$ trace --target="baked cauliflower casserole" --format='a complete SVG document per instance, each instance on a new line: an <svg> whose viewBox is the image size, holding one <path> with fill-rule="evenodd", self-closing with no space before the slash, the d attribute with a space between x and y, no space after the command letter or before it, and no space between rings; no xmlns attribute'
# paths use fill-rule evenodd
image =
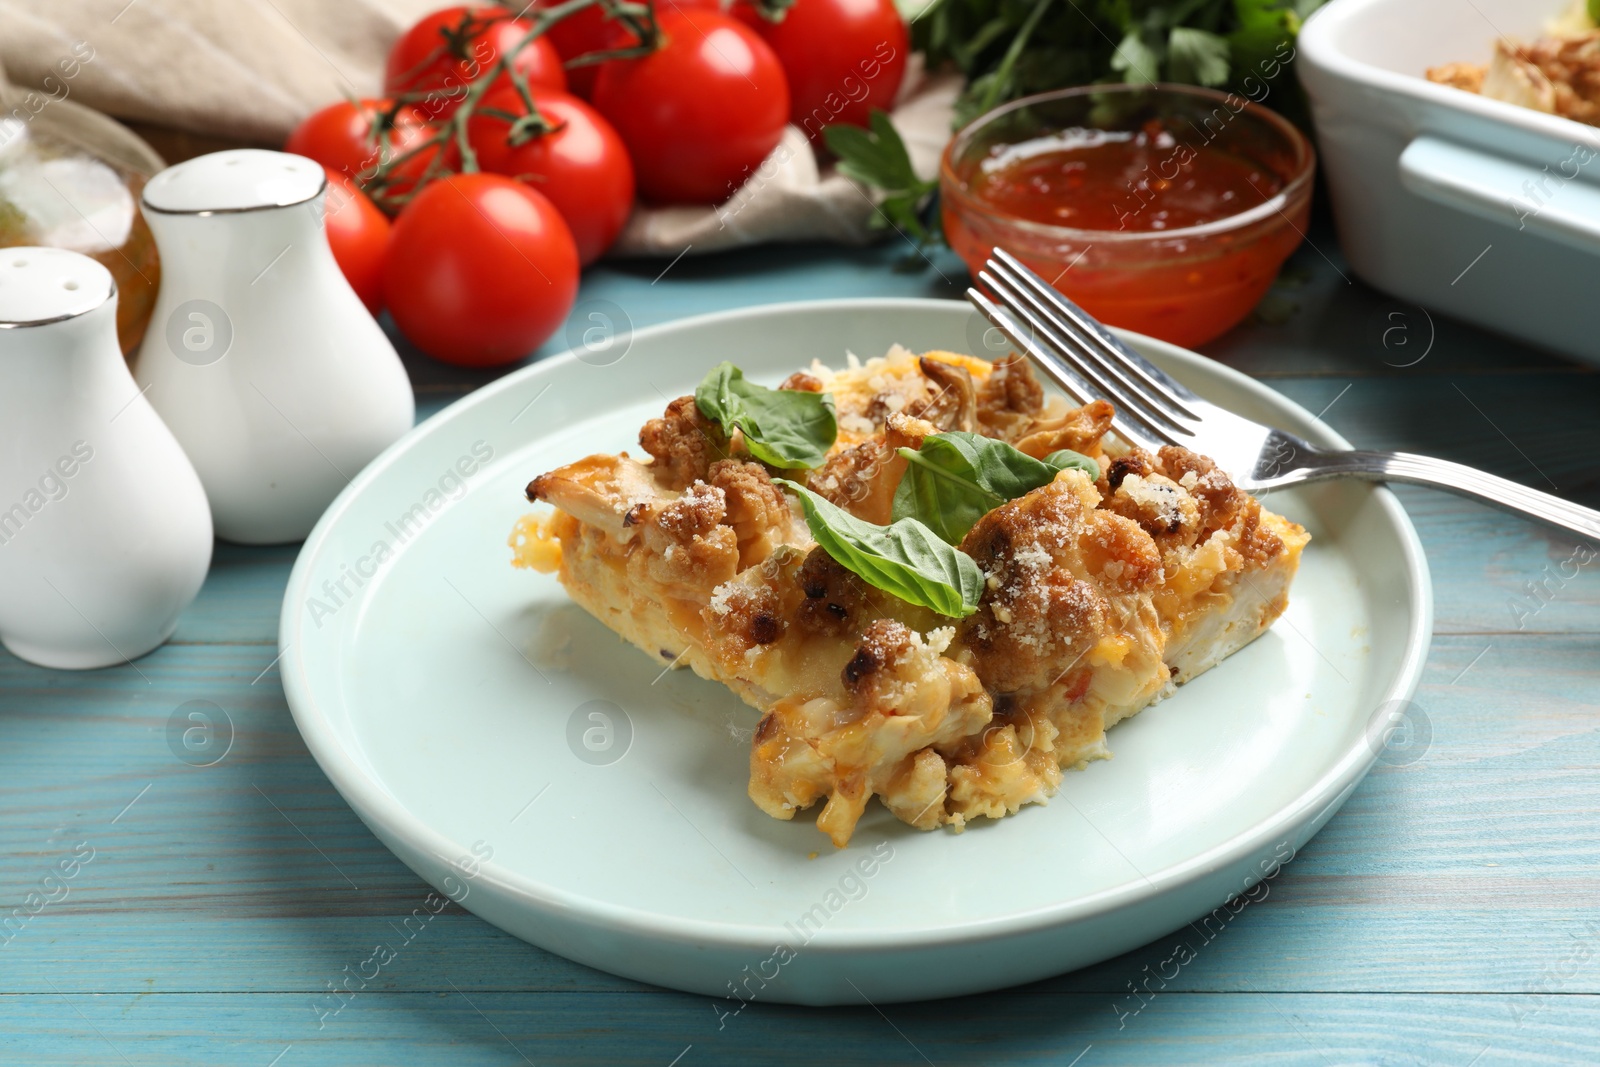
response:
<svg viewBox="0 0 1600 1067"><path fill-rule="evenodd" d="M1064 769L1109 757L1105 731L1251 642L1282 613L1308 532L1262 507L1205 457L1175 446L1152 456L1109 433L1114 410L1104 401L1077 408L1044 393L1024 359L987 361L936 350L919 356L898 348L835 372L816 364L772 390L746 384L729 363L642 427L640 443L648 458L598 454L534 478L526 495L556 509L522 518L510 538L516 565L554 573L577 603L652 658L721 682L761 713L751 746L749 795L764 812L785 820L821 801L817 827L843 848L873 794L901 820L923 830L1009 815L1056 792ZM812 419L791 418L808 404Z"/></svg>

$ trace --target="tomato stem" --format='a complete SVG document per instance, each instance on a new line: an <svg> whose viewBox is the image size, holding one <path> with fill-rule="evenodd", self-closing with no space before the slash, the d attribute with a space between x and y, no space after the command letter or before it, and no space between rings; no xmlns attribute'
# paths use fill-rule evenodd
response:
<svg viewBox="0 0 1600 1067"><path fill-rule="evenodd" d="M372 133L375 146L380 148L378 162L355 179L379 207L392 214L400 210L428 182L453 172L445 158L452 141L459 156L459 172L472 173L480 168L468 137L470 121L475 113L509 120L508 143L515 146L562 128L540 113L525 74L514 66L515 58L553 25L590 7L601 7L609 18L625 25L639 43L628 47L590 52L565 61L565 68L592 65L614 59L636 58L654 52L662 43L652 0L569 0L534 13L531 28L523 38L460 87L397 93L389 107L375 116ZM430 136L397 155L392 154L393 134L403 108L423 106L424 110L437 110L441 95L448 99L460 95L460 103ZM470 9L457 26L441 28L442 43L412 70L421 70L444 53L462 60L471 59L470 44L503 17L478 18ZM518 117L496 108L478 109L482 99L503 74L515 88L527 113ZM431 151L432 155L423 171L407 188L397 191L393 188L408 176L397 173L401 167Z"/></svg>
<svg viewBox="0 0 1600 1067"><path fill-rule="evenodd" d="M786 16L789 8L793 6L795 0L751 0L751 5L760 17L768 22L776 24L782 22Z"/></svg>

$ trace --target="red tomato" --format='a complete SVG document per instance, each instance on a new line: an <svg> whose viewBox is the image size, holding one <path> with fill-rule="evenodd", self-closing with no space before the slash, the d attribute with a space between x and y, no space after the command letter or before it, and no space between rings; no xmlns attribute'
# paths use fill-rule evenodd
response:
<svg viewBox="0 0 1600 1067"><path fill-rule="evenodd" d="M909 50L907 27L892 0L797 0L777 23L766 20L743 0L733 9L739 18L758 32L777 54L787 77L791 95L790 121L804 130L813 141L819 141L822 129L837 122L867 127L872 108L890 109L900 87Z"/></svg>
<svg viewBox="0 0 1600 1067"><path fill-rule="evenodd" d="M620 48L636 40L619 21L607 18L599 5L582 9L553 25L547 35L564 61L589 53ZM585 99L591 98L600 65L584 65L565 68L569 91ZM661 8L702 8L712 10L720 10L720 0L662 0ZM534 0L533 9L556 6L564 0Z"/></svg>
<svg viewBox="0 0 1600 1067"><path fill-rule="evenodd" d="M728 198L777 145L789 115L789 93L778 58L756 33L737 20L717 12L674 7L657 13L664 40L659 50L642 58L605 62L594 89L593 104L615 126L630 151L642 195L659 203L718 203Z"/></svg>
<svg viewBox="0 0 1600 1067"><path fill-rule="evenodd" d="M364 188L370 188L378 164L396 160L388 187L374 195L381 209L392 210L390 198L410 191L438 153L437 147L422 147L436 132L414 108L402 107L395 112L393 122L379 118L387 114L392 102L379 99L360 101L359 106L341 101L312 114L293 131L285 146L286 151L307 156L332 171L353 179ZM452 144L446 147L446 167L455 171L458 152ZM375 135L372 131L375 121L384 132Z"/></svg>
<svg viewBox="0 0 1600 1067"><path fill-rule="evenodd" d="M541 194L512 179L491 173L455 174L426 185L403 210L394 224L384 271L384 292L393 318L411 341L430 355L462 366L487 367L517 361L530 354L560 326L575 302L580 264L571 232L554 206Z"/></svg>
<svg viewBox="0 0 1600 1067"><path fill-rule="evenodd" d="M603 10L598 6L583 9L552 26L546 33L562 59L566 60L588 53L621 46L610 43L615 38L622 38L626 32L612 20L607 19ZM571 92L586 99L591 95L598 72L598 64L564 69ZM561 0L543 0L535 6L542 7L554 6Z"/></svg>
<svg viewBox="0 0 1600 1067"><path fill-rule="evenodd" d="M483 74L532 30L532 25L503 7L492 5L446 7L423 18L398 39L387 57L384 90L391 95L422 92L430 95L418 105L431 121L446 118L457 109L468 84ZM513 64L534 85L565 91L566 81L557 51L547 38L540 36L516 54ZM509 77L503 73L495 84L509 84Z"/></svg>
<svg viewBox="0 0 1600 1067"><path fill-rule="evenodd" d="M385 118L393 102L383 99L364 99L356 103L341 101L313 113L294 129L284 147L285 151L311 158L328 169L356 179L376 165L381 158L395 158L427 139L431 131L419 113L410 107L401 107L395 112L392 125Z"/></svg>
<svg viewBox="0 0 1600 1067"><path fill-rule="evenodd" d="M391 227L389 220L357 186L343 175L325 167L328 179L324 219L329 245L346 279L370 312L376 315L383 305L383 271L386 249Z"/></svg>
<svg viewBox="0 0 1600 1067"><path fill-rule="evenodd" d="M598 258L616 238L627 221L634 202L634 172L624 144L612 126L589 105L569 94L538 89L534 94L538 111L559 129L533 137L517 147L509 144L510 122L475 112L469 123L469 140L482 169L519 179L545 195L556 206L571 229L584 266ZM486 95L481 106L519 115L527 114L524 104L514 86Z"/></svg>

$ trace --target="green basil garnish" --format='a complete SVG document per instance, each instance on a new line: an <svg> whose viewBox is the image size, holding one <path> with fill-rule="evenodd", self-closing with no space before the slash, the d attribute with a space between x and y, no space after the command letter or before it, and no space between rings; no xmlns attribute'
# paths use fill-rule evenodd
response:
<svg viewBox="0 0 1600 1067"><path fill-rule="evenodd" d="M975 523L991 510L1050 482L1061 469L1081 469L1093 480L1099 480L1098 466L1092 459L1070 450L1059 450L1042 461L1025 454L1004 441L969 432L953 431L927 435L918 450L903 447L897 451L909 463L893 497L892 515L895 520L919 518L950 545L958 544Z"/></svg>
<svg viewBox="0 0 1600 1067"><path fill-rule="evenodd" d="M984 577L974 559L945 541L916 518L903 518L886 527L865 522L791 480L774 479L799 496L811 535L830 557L868 584L911 604L922 606L949 617L962 618L976 612L984 586Z"/></svg>
<svg viewBox="0 0 1600 1067"><path fill-rule="evenodd" d="M837 437L836 413L832 395L798 390L776 390L745 381L741 370L726 360L711 371L694 392L697 408L706 418L717 423L729 438L736 428L742 432L749 453L762 462L780 469L814 468L820 465Z"/></svg>
<svg viewBox="0 0 1600 1067"><path fill-rule="evenodd" d="M1099 481L1100 469L1098 463L1090 457L1069 449L1062 449L1051 453L1044 458L1043 462L1054 467L1058 470L1075 469L1083 471L1091 481Z"/></svg>

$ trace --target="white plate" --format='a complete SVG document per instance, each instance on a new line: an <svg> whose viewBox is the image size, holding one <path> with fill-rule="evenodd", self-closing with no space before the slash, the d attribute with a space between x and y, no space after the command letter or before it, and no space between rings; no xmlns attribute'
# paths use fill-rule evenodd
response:
<svg viewBox="0 0 1600 1067"><path fill-rule="evenodd" d="M788 824L765 817L746 797L748 735L758 716L724 689L636 652L571 603L553 577L512 570L506 540L532 476L595 451L633 447L640 424L725 358L770 384L812 361L881 354L890 344L971 351L984 332L967 306L949 301L859 300L773 306L695 318L639 332L622 361L601 368L564 355L526 368L452 405L381 456L334 502L305 545L289 582L281 624L283 682L300 731L330 780L379 838L424 879L491 923L546 949L619 975L716 996L813 1003L909 1000L993 989L1080 967L1142 944L1219 906L1301 845L1333 814L1382 750L1369 739L1376 711L1414 692L1432 628L1427 566L1411 525L1390 493L1361 483L1326 484L1273 497L1271 504L1313 531L1287 615L1251 647L1111 733L1115 759L1067 775L1055 801L962 833L917 833L873 804L848 849L836 852L805 815ZM1209 398L1329 446L1345 442L1302 409L1231 370L1153 340L1132 338L1143 351Z"/></svg>

